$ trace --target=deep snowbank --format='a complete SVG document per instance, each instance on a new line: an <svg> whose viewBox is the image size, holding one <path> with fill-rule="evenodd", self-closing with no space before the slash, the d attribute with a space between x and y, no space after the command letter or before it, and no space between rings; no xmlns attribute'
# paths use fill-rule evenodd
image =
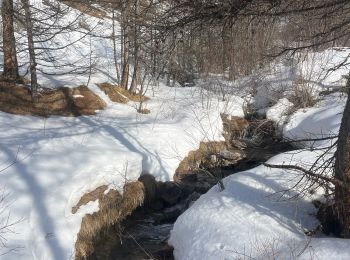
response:
<svg viewBox="0 0 350 260"><path fill-rule="evenodd" d="M197 201L176 222L169 241L175 248L174 252L176 259L310 259L350 259L350 240L346 240L322 237L307 237L305 232L314 228L319 224L315 216L316 210L310 201L322 193L319 190L316 194L301 198L295 197L307 184L306 180L301 181L295 189L294 185L301 180L302 175L294 171L278 169L271 169L264 166L260 166L250 170L238 173L224 179L225 190L221 192L215 187ZM309 108L305 112L299 111L293 115L290 122L284 129L289 136L304 138L314 134L337 134L341 118L341 112L345 104L345 98L328 97L314 108ZM269 160L268 163L275 164L294 164L306 167L314 163L321 151L311 151L301 150L281 154ZM313 145L324 145L325 142Z"/></svg>

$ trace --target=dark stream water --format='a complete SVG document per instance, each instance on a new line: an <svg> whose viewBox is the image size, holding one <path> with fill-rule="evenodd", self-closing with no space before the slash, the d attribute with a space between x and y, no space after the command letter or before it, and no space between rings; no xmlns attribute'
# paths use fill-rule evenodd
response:
<svg viewBox="0 0 350 260"><path fill-rule="evenodd" d="M173 254L173 250L167 243L171 231L176 220L200 195L205 193L212 187L217 184L219 179L226 177L237 172L250 169L264 162L276 154L293 149L289 144L275 143L264 147L256 147L250 150L245 150L246 158L227 166L213 169L207 169L215 176L210 176L198 173L190 175L177 184L185 195L180 198L176 203L172 205L162 202L156 201L151 205L146 205L135 210L126 220L110 229L95 246L95 253L89 259L133 260L150 259L174 259Z"/></svg>

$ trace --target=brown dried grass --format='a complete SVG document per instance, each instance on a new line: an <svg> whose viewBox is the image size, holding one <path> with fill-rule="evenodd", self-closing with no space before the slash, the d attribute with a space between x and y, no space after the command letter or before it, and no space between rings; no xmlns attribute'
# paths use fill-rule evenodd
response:
<svg viewBox="0 0 350 260"><path fill-rule="evenodd" d="M135 210L138 206L142 205L145 199L145 188L143 183L137 180L136 182L128 183L124 186L124 191L122 196L117 190L110 190L107 194L103 194L106 190L104 186L98 188L83 198L84 202L88 201L98 196L99 202L99 211L92 214L88 214L83 218L81 226L75 246L76 253L75 258L78 259L84 259L93 253L95 243L101 234L109 228L123 220ZM78 204L75 208L78 207L79 203Z"/></svg>
<svg viewBox="0 0 350 260"><path fill-rule="evenodd" d="M102 18L107 16L106 12L95 7L88 3L89 2L85 3L82 1L77 1L65 0L61 0L63 3L70 7L78 10L81 12L97 18Z"/></svg>
<svg viewBox="0 0 350 260"><path fill-rule="evenodd" d="M90 192L83 195L80 199L77 205L72 208L72 213L74 214L78 211L81 206L85 205L90 202L92 202L103 197L104 192L108 189L108 186L104 185L103 185Z"/></svg>
<svg viewBox="0 0 350 260"><path fill-rule="evenodd" d="M95 110L100 110L106 108L106 103L99 97L93 93L90 89L85 86L81 86L74 88L61 87L56 89L47 89L40 92L36 102L33 102L29 88L12 83L0 81L0 109L1 111L13 114L42 116L46 117L52 115L70 116L91 115L96 114Z"/></svg>
<svg viewBox="0 0 350 260"><path fill-rule="evenodd" d="M225 114L221 114L221 118L223 122L223 135L225 139L227 142L231 142L235 139L244 137L250 124L248 120L235 116L231 116L231 117Z"/></svg>
<svg viewBox="0 0 350 260"><path fill-rule="evenodd" d="M201 142L200 145L199 149L198 149L194 151L190 151L187 157L184 158L179 165L175 172L174 179L174 180L178 181L182 179L184 175L185 175L191 172L197 171L202 163L209 159L210 155L217 154L218 154L222 151L226 150L228 147L226 142Z"/></svg>
<svg viewBox="0 0 350 260"><path fill-rule="evenodd" d="M122 87L117 85L113 85L109 83L102 83L98 85L102 91L103 90L109 97L113 102L124 103L124 104L128 102L128 101L139 102L144 102L150 99L147 96L135 93L130 92Z"/></svg>
<svg viewBox="0 0 350 260"><path fill-rule="evenodd" d="M141 114L149 114L152 112L148 109L144 108L142 109L138 109L137 112Z"/></svg>
<svg viewBox="0 0 350 260"><path fill-rule="evenodd" d="M129 99L125 96L121 94L117 91L116 87L108 83L102 83L97 85L110 99L111 101L124 104L128 103Z"/></svg>
<svg viewBox="0 0 350 260"><path fill-rule="evenodd" d="M127 97L130 101L139 102L144 102L149 100L149 97L148 97L144 95L139 94L130 92L129 91L125 89L120 86L117 86L116 88L118 92L122 94Z"/></svg>

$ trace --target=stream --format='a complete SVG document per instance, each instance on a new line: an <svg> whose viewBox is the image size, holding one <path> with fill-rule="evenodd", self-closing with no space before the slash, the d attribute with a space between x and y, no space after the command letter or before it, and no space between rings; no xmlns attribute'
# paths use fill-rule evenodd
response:
<svg viewBox="0 0 350 260"><path fill-rule="evenodd" d="M245 157L237 161L233 161L222 166L205 168L206 171L185 174L182 179L175 182L171 182L161 183L168 194L176 194L169 198L165 197L159 198L152 202L136 209L132 214L123 221L107 231L95 245L95 251L88 259L130 260L153 259L174 259L173 254L173 248L167 244L170 233L177 218L197 199L215 185L218 185L219 180L235 173L253 168L264 162L273 156L283 152L293 150L290 145L282 142L277 141L275 142L266 142L259 147L249 148L244 149ZM236 148L233 152L237 152Z"/></svg>

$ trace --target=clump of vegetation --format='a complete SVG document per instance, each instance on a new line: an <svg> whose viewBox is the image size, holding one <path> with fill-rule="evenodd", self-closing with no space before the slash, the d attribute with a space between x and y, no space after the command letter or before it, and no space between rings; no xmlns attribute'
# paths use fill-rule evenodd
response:
<svg viewBox="0 0 350 260"><path fill-rule="evenodd" d="M94 252L94 246L95 242L104 231L123 220L135 210L139 206L143 204L145 199L145 188L143 183L137 180L136 182L126 183L124 187L124 191L122 195L116 190L111 189L105 194L107 187L105 186L101 186L88 194L84 195L77 205L72 210L73 213L78 211L79 207L90 201L98 199L99 201L99 211L92 214L88 214L83 218L80 230L75 244L76 256L75 254L76 259L85 259Z"/></svg>
<svg viewBox="0 0 350 260"><path fill-rule="evenodd" d="M317 102L318 101L315 97L315 96L313 92L313 88L309 86L308 85L303 78L298 78L298 79L294 81L293 88L291 94L288 99L293 103L295 111L297 109L310 107L314 106Z"/></svg>
<svg viewBox="0 0 350 260"><path fill-rule="evenodd" d="M113 85L109 83L100 83L102 84L98 84L98 86L111 100L111 101L124 104L128 103L129 101L138 102L144 102L150 99L146 96L141 94L133 93L117 85Z"/></svg>
<svg viewBox="0 0 350 260"><path fill-rule="evenodd" d="M44 116L44 117L52 115L70 116L91 115L96 114L96 110L101 110L106 107L106 103L89 89L85 86L81 86L73 88L61 87L54 89L45 89L38 93L35 102L33 99L30 89L24 86L17 85L14 83L4 82L0 82L0 110L11 114L28 115Z"/></svg>
<svg viewBox="0 0 350 260"><path fill-rule="evenodd" d="M108 83L102 83L97 85L107 96L108 94L109 99L114 102L119 103L125 104L128 103L129 99L125 96L121 94L117 91L116 87Z"/></svg>
<svg viewBox="0 0 350 260"><path fill-rule="evenodd" d="M149 109L145 108L140 108L142 109L137 109L137 112L141 114L150 114L151 112Z"/></svg>

